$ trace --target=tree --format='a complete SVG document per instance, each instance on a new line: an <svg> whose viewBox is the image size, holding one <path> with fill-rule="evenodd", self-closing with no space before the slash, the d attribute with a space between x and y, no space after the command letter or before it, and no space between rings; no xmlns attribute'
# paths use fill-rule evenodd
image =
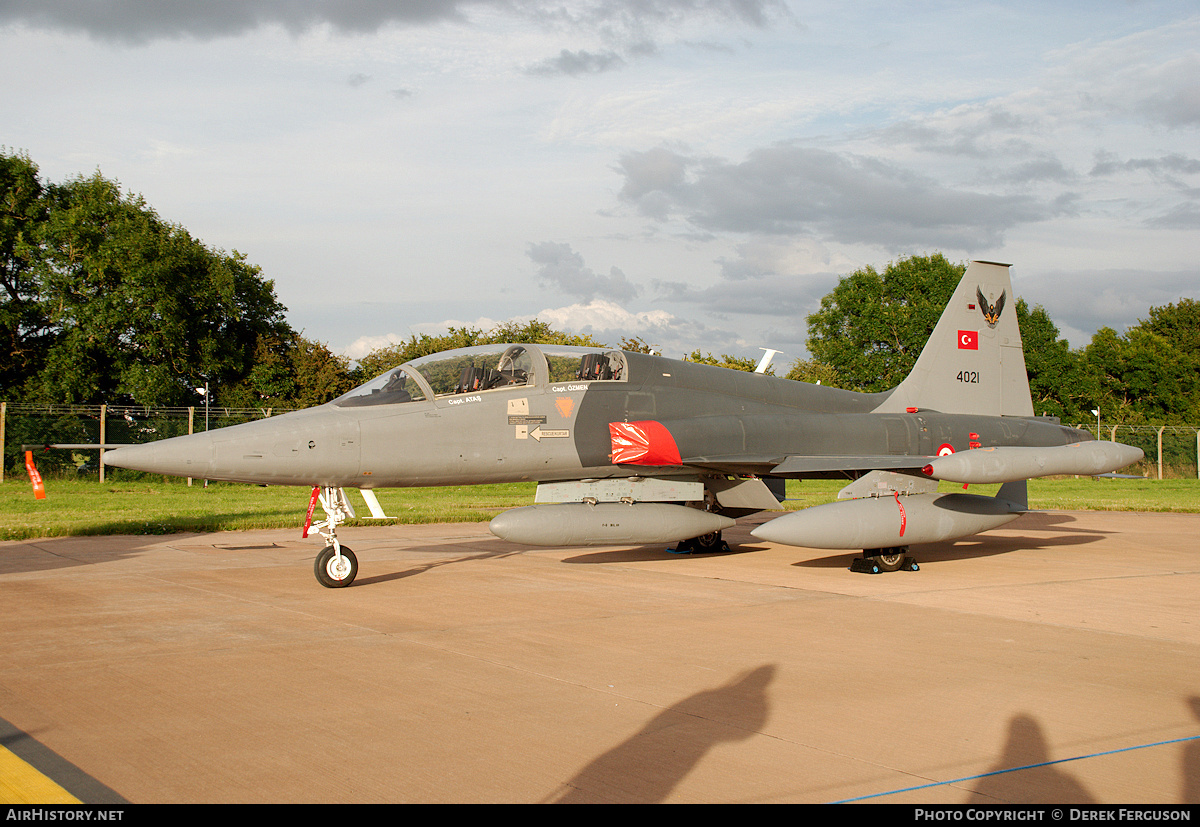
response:
<svg viewBox="0 0 1200 827"><path fill-rule="evenodd" d="M553 329L550 325L535 318L528 322L511 321L500 323L487 334L485 343L511 343L552 344L585 347L604 348L608 346L588 335L571 334Z"/></svg>
<svg viewBox="0 0 1200 827"><path fill-rule="evenodd" d="M658 346L647 343L641 336L635 337L623 337L619 346L619 350L651 355L659 353Z"/></svg>
<svg viewBox="0 0 1200 827"><path fill-rule="evenodd" d="M929 256L914 256L889 263L881 275L870 265L841 278L834 290L822 299L820 309L808 317L809 334L807 345L815 360L827 366L839 377L843 387L868 392L883 391L895 386L909 373L965 270L965 265L952 263L939 253Z"/></svg>
<svg viewBox="0 0 1200 827"><path fill-rule="evenodd" d="M1191 299L1182 299L1178 305L1150 309L1149 318L1130 328L1121 336L1108 326L1098 331L1084 352L1087 373L1095 400L1105 414L1124 424L1150 423L1185 424L1200 421L1200 306Z"/></svg>
<svg viewBox="0 0 1200 827"><path fill-rule="evenodd" d="M1139 322L1139 327L1163 337L1179 352L1193 359L1200 359L1200 302L1190 298L1181 298L1178 304L1170 304L1163 307L1150 307L1149 318Z"/></svg>
<svg viewBox="0 0 1200 827"><path fill-rule="evenodd" d="M1023 345L1026 368L1035 414L1055 416L1067 422L1086 421L1095 397L1095 386L1085 370L1083 355L1080 351L1072 351L1067 341L1059 336L1059 331L1043 307L1039 305L1030 310L1024 298L1017 298L1016 314Z"/></svg>
<svg viewBox="0 0 1200 827"><path fill-rule="evenodd" d="M271 283L242 256L209 249L179 226L163 221L140 197L122 193L119 185L96 174L59 185L40 185L35 165L23 156L0 154L0 252L4 284L0 307L0 334L9 356L0 370L0 388L7 396L15 392L32 401L80 403L114 402L124 399L147 405L188 404L194 399L193 386L207 379L220 398L250 374L260 338L293 336Z"/></svg>
<svg viewBox="0 0 1200 827"><path fill-rule="evenodd" d="M48 338L48 323L38 298L37 271L41 256L40 235L47 216L43 187L38 177L38 168L27 156L0 152L0 395L8 396L41 367Z"/></svg>
<svg viewBox="0 0 1200 827"><path fill-rule="evenodd" d="M332 353L326 345L294 333L283 336L260 336L255 350L254 365L244 379L228 390L221 400L232 407L308 407L325 403L350 390L354 385L347 358Z"/></svg>
<svg viewBox="0 0 1200 827"><path fill-rule="evenodd" d="M829 366L815 360L796 360L784 378L796 381L800 381L812 384L819 384L830 387L843 388L843 383L835 370Z"/></svg>
<svg viewBox="0 0 1200 827"><path fill-rule="evenodd" d="M737 370L752 372L757 368L757 362L751 358L745 357L739 357L723 353L720 358L715 357L710 353L702 355L698 349L684 357L684 361L716 366ZM768 368L767 373L774 376L773 368Z"/></svg>

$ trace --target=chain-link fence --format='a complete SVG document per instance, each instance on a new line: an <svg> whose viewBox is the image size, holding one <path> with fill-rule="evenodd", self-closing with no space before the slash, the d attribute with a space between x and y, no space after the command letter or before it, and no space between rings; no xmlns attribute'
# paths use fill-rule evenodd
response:
<svg viewBox="0 0 1200 827"><path fill-rule="evenodd" d="M121 444L140 443L217 428L284 413L292 409L193 407L180 408L103 405L36 405L0 402L0 450L3 454L0 481L8 474L24 474L23 445L70 444ZM1200 478L1200 425L1104 425L1100 437L1141 448L1146 453L1139 472L1155 478L1174 477ZM104 477L98 449L70 449L37 453L38 470L49 476L78 475ZM1081 423L1074 426L1097 434L1097 425Z"/></svg>
<svg viewBox="0 0 1200 827"><path fill-rule="evenodd" d="M36 405L0 402L0 449L3 455L3 464L0 468L0 482L9 474L24 475L24 445L41 446L49 444L136 444L228 426L283 413L293 409L244 409L209 407L155 407L104 405ZM79 448L35 452L38 470L45 476L82 475L104 479L105 468L99 464L100 449Z"/></svg>

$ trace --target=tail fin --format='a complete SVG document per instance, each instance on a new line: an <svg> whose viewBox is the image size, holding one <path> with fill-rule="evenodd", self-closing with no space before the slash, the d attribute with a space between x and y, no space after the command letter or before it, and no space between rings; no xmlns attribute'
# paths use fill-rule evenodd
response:
<svg viewBox="0 0 1200 827"><path fill-rule="evenodd" d="M972 260L909 376L897 387L877 412L902 412L911 407L950 413L1020 416L1033 416L1033 410L1008 265Z"/></svg>

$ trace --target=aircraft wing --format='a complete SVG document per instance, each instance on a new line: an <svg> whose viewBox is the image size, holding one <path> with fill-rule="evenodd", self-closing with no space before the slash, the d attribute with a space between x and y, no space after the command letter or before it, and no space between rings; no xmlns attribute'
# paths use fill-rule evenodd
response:
<svg viewBox="0 0 1200 827"><path fill-rule="evenodd" d="M818 473L827 473L845 471L871 471L875 470L920 472L930 461L933 457L915 456L881 455L883 456L788 456L771 470L772 475L787 477L798 477Z"/></svg>
<svg viewBox="0 0 1200 827"><path fill-rule="evenodd" d="M869 455L810 456L722 455L689 457L682 460L682 464L724 473L737 474L753 473L760 475L793 478L836 475L846 472L866 472L876 470L919 473L933 458L925 456Z"/></svg>

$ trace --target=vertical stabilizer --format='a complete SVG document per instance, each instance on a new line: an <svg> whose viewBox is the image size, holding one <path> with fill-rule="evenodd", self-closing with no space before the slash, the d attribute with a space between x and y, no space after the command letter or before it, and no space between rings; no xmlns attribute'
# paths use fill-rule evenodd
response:
<svg viewBox="0 0 1200 827"><path fill-rule="evenodd" d="M1008 265L972 260L911 373L879 408L878 412L902 412L911 407L951 413L1020 416L1033 416L1033 410Z"/></svg>

